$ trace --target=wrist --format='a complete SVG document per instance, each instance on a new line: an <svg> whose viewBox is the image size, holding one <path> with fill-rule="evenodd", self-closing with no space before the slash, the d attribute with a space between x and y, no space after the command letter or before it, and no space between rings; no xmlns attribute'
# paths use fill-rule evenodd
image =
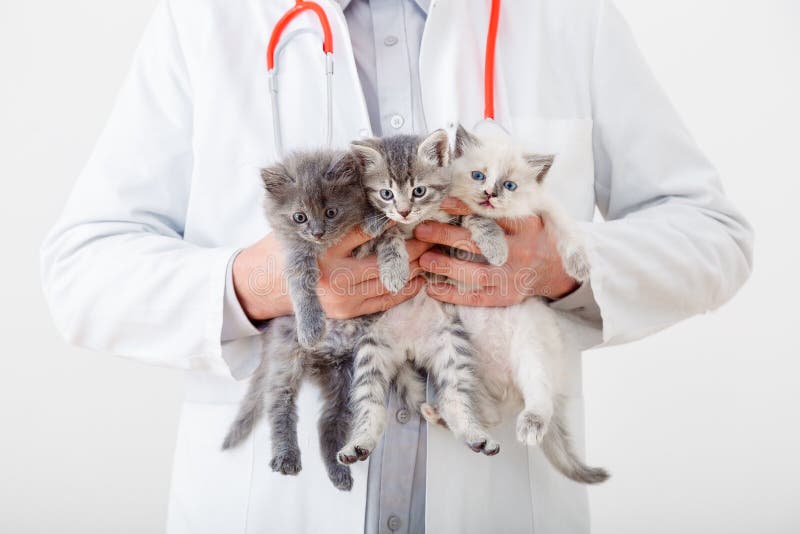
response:
<svg viewBox="0 0 800 534"><path fill-rule="evenodd" d="M270 249L271 240L269 236L263 240L241 251L234 259L232 270L233 284L236 296L244 312L252 322L264 321L278 317L292 314L293 310L288 294L284 289L282 271L277 256Z"/></svg>

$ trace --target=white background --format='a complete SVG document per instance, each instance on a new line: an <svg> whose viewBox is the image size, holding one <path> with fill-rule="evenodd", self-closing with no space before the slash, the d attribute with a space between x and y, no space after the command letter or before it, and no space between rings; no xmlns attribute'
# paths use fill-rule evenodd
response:
<svg viewBox="0 0 800 534"><path fill-rule="evenodd" d="M756 267L753 277L736 299L715 313L688 321L639 344L586 353L585 387L589 460L610 468L614 476L607 485L590 490L595 534L800 533L800 318L797 280L800 176L800 1L782 0L618 0L652 66L698 140L720 168L729 194L757 228ZM65 346L51 326L38 283L38 247L99 134L155 0L0 0L0 143L2 262L0 281L0 322L3 342L0 360L0 533L154 533L163 532L173 443L182 395L181 374Z"/></svg>

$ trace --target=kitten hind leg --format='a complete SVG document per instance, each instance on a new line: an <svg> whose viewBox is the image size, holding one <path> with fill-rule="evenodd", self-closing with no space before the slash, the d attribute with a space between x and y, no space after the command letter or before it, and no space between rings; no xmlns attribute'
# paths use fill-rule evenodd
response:
<svg viewBox="0 0 800 534"><path fill-rule="evenodd" d="M295 351L291 351L280 359L275 358L270 362L268 383L270 404L268 410L272 433L272 447L273 457L270 463L271 468L275 471L287 475L296 475L301 469L300 451L297 438L297 416L296 399L303 374L302 357L295 357Z"/></svg>
<svg viewBox="0 0 800 534"><path fill-rule="evenodd" d="M447 311L451 318L451 323L444 327L437 338L442 340L443 344L434 356L433 374L438 392L438 414L455 435L466 442L471 449L491 456L499 452L500 446L490 435L477 415L479 409L477 405L479 388L474 368L475 357L471 341L463 325L453 309Z"/></svg>
<svg viewBox="0 0 800 534"><path fill-rule="evenodd" d="M336 488L345 491L351 490L353 482L349 466L337 463L337 454L347 441L352 415L349 404L349 397L352 380L352 362L348 361L328 372L320 378L323 384L326 400L318 423L321 454L327 470L329 478Z"/></svg>
<svg viewBox="0 0 800 534"><path fill-rule="evenodd" d="M359 460L365 460L375 448L384 430L387 414L386 406L389 384L396 374L399 363L389 343L375 335L367 335L359 342L355 358L353 384L351 388L351 406L354 416L350 441L339 451L338 460L344 464L351 464Z"/></svg>
<svg viewBox="0 0 800 534"><path fill-rule="evenodd" d="M517 359L514 379L524 401L524 410L518 415L516 430L518 439L521 443L533 446L540 444L547 432L554 410L552 386L547 372L543 364L544 359L553 355L548 355L545 348L535 340L528 339L526 343L521 343L513 348L513 357Z"/></svg>

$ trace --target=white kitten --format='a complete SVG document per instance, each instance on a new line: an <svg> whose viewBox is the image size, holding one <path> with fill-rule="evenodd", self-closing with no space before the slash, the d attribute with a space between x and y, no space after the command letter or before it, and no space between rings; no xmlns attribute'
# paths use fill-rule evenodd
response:
<svg viewBox="0 0 800 534"><path fill-rule="evenodd" d="M586 466L575 453L568 434L560 400L563 394L562 378L565 372L566 350L556 315L540 298L531 298L520 304L505 308L459 307L459 314L477 349L481 360L480 369L490 391L501 392L515 390L522 396L524 407L517 420L517 435L519 440L528 445L541 444L546 457L563 474L573 480L585 483L604 482L609 476L605 470ZM574 223L556 201L546 194L545 178L555 158L551 155L529 154L515 146L507 134L501 132L473 135L459 127L456 144L455 159L452 164L453 178L452 194L462 200L478 215L488 218L520 218L539 214L544 222L544 228L554 238L567 273L580 282L589 279L589 265L586 252ZM436 412L426 405L422 411L426 417L436 423Z"/></svg>

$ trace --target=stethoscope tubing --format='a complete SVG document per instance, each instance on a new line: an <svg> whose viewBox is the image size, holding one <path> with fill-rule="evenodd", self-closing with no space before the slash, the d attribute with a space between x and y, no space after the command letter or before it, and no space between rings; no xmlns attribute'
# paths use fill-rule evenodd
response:
<svg viewBox="0 0 800 534"><path fill-rule="evenodd" d="M320 36L320 32L312 28L299 28L288 33L276 46L273 53L273 68L268 71L269 90L273 117L273 132L275 151L279 158L283 156L283 150L281 122L278 98L278 79L280 58L283 51L292 40L299 35L310 34ZM333 56L332 52L325 52L326 101L327 105L326 118L326 146L331 148L333 139Z"/></svg>
<svg viewBox="0 0 800 534"><path fill-rule="evenodd" d="M279 20L271 35L267 52L267 65L269 81L269 89L273 118L273 133L275 150L279 158L283 156L283 147L281 131L281 123L278 99L278 66L281 54L292 40L300 35L311 33L319 36L320 32L311 28L302 28L291 31L281 40L281 36L286 26L302 11L313 11L319 20L322 31L322 46L325 57L326 97L327 110L326 117L326 146L331 148L333 140L333 40L329 21L322 7L310 0L296 0L296 4ZM492 0L485 51L484 80L484 110L483 119L477 124L493 123L502 128L495 120L495 59L501 0Z"/></svg>

